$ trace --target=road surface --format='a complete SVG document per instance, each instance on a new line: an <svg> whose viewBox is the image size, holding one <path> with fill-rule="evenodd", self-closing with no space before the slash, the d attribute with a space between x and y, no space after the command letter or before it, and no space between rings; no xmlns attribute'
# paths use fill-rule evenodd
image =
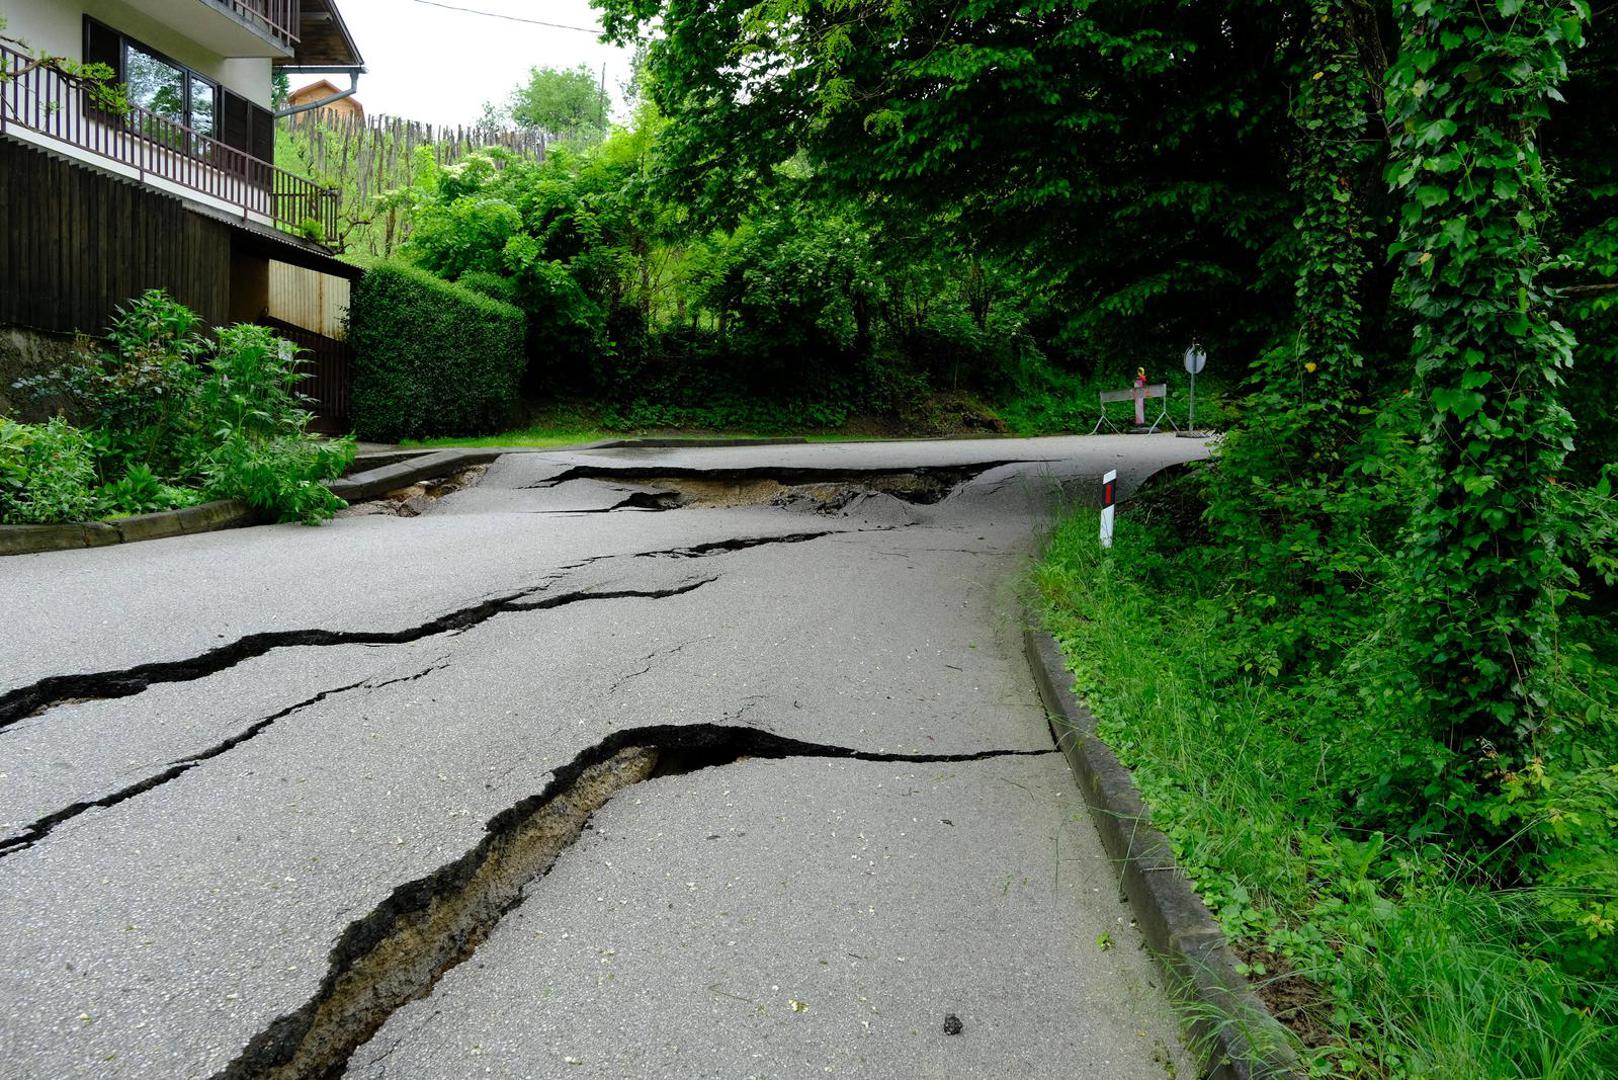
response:
<svg viewBox="0 0 1618 1080"><path fill-rule="evenodd" d="M418 517L355 514L317 529L280 525L0 561L6 628L0 652L0 1076L15 1077L975 1077L1152 1078L1191 1075L1161 986L1050 735L1021 650L1016 582L1060 508L1097 497L1099 474L1117 467L1123 496L1156 469L1205 454L1201 442L1157 436L530 453L502 456L473 486L416 505Z"/></svg>

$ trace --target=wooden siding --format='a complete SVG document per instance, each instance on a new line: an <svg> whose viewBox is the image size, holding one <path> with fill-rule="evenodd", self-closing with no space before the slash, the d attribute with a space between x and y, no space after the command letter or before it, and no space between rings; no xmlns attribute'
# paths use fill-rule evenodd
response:
<svg viewBox="0 0 1618 1080"><path fill-rule="evenodd" d="M115 307L150 288L162 288L203 317L208 326L228 322L232 227L190 211L177 199L0 136L0 322L60 332L100 332L113 317Z"/></svg>
<svg viewBox="0 0 1618 1080"><path fill-rule="evenodd" d="M350 282L346 279L273 260L269 262L269 285L268 314L274 318L315 332L329 338L342 339L346 337L345 321L350 297Z"/></svg>
<svg viewBox="0 0 1618 1080"><path fill-rule="evenodd" d="M315 429L333 433L346 433L352 370L352 350L348 344L273 317L263 317L258 322L273 329L302 349L301 362L307 377L296 386L297 392L313 400L309 407L316 417Z"/></svg>

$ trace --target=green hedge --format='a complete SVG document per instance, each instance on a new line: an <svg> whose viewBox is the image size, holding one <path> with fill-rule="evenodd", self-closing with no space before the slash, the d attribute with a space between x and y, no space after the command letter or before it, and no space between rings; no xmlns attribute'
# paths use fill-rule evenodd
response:
<svg viewBox="0 0 1618 1080"><path fill-rule="evenodd" d="M385 440L492 433L511 422L524 365L525 322L522 310L406 264L390 261L374 264L354 287L350 307L350 339L356 357L350 410L355 432L362 439Z"/></svg>

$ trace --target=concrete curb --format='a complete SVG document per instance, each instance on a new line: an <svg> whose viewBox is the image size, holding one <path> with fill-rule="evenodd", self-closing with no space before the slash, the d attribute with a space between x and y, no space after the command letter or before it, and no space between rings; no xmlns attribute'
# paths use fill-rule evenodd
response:
<svg viewBox="0 0 1618 1080"><path fill-rule="evenodd" d="M1147 943L1173 980L1192 1029L1192 1049L1201 1057L1211 1080L1301 1080L1304 1072L1286 1031L1236 970L1237 959L1216 922L1177 865L1168 839L1150 824L1150 813L1129 771L1095 734L1095 718L1072 691L1073 680L1054 637L1030 625L1024 631L1025 651L1058 744L1089 807L1103 846L1119 871L1121 885Z"/></svg>
<svg viewBox="0 0 1618 1080"><path fill-rule="evenodd" d="M118 520L44 525L0 525L0 557L49 551L68 550L136 542L244 526L255 522L258 516L239 500L219 500L177 510L137 515Z"/></svg>
<svg viewBox="0 0 1618 1080"><path fill-rule="evenodd" d="M509 451L498 448L451 448L416 456L328 482L328 486L333 493L352 503L378 497L392 491L426 480L436 479L475 465L488 464Z"/></svg>

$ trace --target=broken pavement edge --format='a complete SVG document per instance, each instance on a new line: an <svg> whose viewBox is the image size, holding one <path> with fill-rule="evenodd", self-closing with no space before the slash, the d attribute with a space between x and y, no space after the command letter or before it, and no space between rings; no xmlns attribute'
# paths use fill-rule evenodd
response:
<svg viewBox="0 0 1618 1080"><path fill-rule="evenodd" d="M1178 866L1166 836L1150 824L1150 813L1129 771L1095 734L1096 720L1072 689L1074 681L1055 638L1029 621L1024 630L1024 647L1056 741L1066 758L1146 942L1175 984L1176 998L1191 1028L1191 1048L1201 1060L1210 1080L1298 1080L1305 1074L1285 1029L1260 1000L1237 969L1238 960L1218 925Z"/></svg>

